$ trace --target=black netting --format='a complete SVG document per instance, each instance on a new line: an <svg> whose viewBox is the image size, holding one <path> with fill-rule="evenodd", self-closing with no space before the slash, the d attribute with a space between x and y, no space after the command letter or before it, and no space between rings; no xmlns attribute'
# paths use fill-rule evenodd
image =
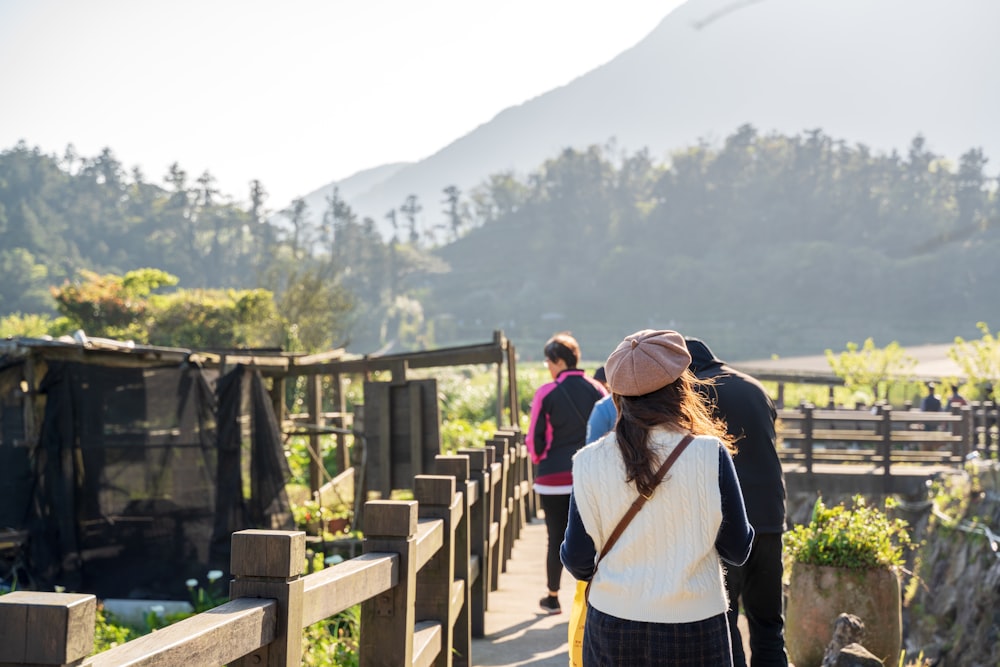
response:
<svg viewBox="0 0 1000 667"><path fill-rule="evenodd" d="M3 500L0 504L0 530L20 530L26 527L34 481L30 452L26 442L24 410L24 393L22 389L24 363L18 363L0 369L0 470L3 476Z"/></svg>
<svg viewBox="0 0 1000 667"><path fill-rule="evenodd" d="M290 515L283 487L288 475L276 422L258 373L241 366L220 379L217 372L194 367L122 368L70 362L51 363L39 391L45 395L44 419L29 482L34 487L33 518L22 522L30 532L30 568L39 588L63 585L69 590L94 593L101 597L186 598L185 579L203 579L208 569L228 570L230 533L246 528L290 527ZM15 497L4 488L0 506L24 507L24 483ZM0 440L0 458L11 449Z"/></svg>

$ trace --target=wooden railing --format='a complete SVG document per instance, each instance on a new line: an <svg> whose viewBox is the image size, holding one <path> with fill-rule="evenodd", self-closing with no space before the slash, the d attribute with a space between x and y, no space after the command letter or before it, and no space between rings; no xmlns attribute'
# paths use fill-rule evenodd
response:
<svg viewBox="0 0 1000 667"><path fill-rule="evenodd" d="M16 592L0 597L0 665L46 665L191 667L220 665L290 667L301 664L303 628L361 604L360 665L365 666L472 665L471 637L483 635L489 592L496 590L514 540L535 512L527 450L517 433L501 431L482 448L463 449L455 455L437 456L435 475L417 475L413 485L414 501L379 500L366 502L363 555L304 577L305 535L301 532L246 530L232 535L230 602L91 657L97 600L89 594Z"/></svg>
<svg viewBox="0 0 1000 667"><path fill-rule="evenodd" d="M808 404L797 408L778 410L779 455L784 462L803 464L810 473L814 463L867 463L884 467L887 475L890 465L961 464L969 453L980 447L972 406L956 408L951 412L932 412L893 410L888 407L880 407L875 414L865 411L818 409Z"/></svg>

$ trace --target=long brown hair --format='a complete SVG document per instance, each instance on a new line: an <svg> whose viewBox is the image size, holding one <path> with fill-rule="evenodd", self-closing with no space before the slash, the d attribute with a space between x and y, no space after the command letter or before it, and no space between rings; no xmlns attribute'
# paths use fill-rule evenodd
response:
<svg viewBox="0 0 1000 667"><path fill-rule="evenodd" d="M625 466L628 483L634 481L639 492L648 496L654 488L654 480L656 469L660 462L655 459L649 447L650 432L657 427L699 435L710 435L720 439L730 452L735 454L736 449L733 436L728 433L724 422L714 417L708 399L695 387L712 384L711 380L698 379L690 370L686 370L675 382L653 392L639 396L625 396L613 393L613 401L619 414L615 427L617 441Z"/></svg>

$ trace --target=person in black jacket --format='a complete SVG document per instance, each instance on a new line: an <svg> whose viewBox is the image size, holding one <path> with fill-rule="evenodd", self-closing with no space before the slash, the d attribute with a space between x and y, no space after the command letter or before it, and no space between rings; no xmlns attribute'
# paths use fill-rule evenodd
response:
<svg viewBox="0 0 1000 667"><path fill-rule="evenodd" d="M532 460L537 466L534 478L534 491L538 494L546 525L548 541L546 567L548 592L539 602L543 612L557 615L561 610L558 595L563 568L559 554L568 519L570 494L572 490L572 457L586 442L587 420L594 403L608 393L604 386L577 367L580 360L580 349L576 340L567 332L561 332L547 341L543 350L546 366L553 380L538 388L533 396L529 428L526 434L527 449Z"/></svg>
<svg viewBox="0 0 1000 667"><path fill-rule="evenodd" d="M711 378L715 382L705 388L709 401L714 403L717 416L726 422L728 430L736 439L737 454L734 461L749 520L755 532L751 554L744 566L727 568L726 586L730 602L729 621L733 649L734 667L745 667L747 662L737 621L741 601L749 625L750 663L753 667L788 666L788 660L785 652L782 581L782 534L785 528L785 486L782 468L777 452L775 429L776 410L765 389L755 378L735 370L716 357L704 342L687 336L685 340L692 357L690 368L699 379Z"/></svg>

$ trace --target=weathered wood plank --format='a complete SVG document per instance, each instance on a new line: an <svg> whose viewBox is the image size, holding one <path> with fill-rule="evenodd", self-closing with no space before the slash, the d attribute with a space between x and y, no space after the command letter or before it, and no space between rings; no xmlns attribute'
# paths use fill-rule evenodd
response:
<svg viewBox="0 0 1000 667"><path fill-rule="evenodd" d="M83 663L84 667L214 667L230 663L270 643L275 638L278 613L278 606L275 600L252 598L238 598L209 611L189 618L93 656Z"/></svg>
<svg viewBox="0 0 1000 667"><path fill-rule="evenodd" d="M413 632L413 659L412 664L416 667L430 667L441 653L442 649L442 629L440 623L431 621L417 623Z"/></svg>
<svg viewBox="0 0 1000 667"><path fill-rule="evenodd" d="M304 577L303 619L304 627L334 615L390 589L398 583L398 555L394 553L368 553Z"/></svg>
<svg viewBox="0 0 1000 667"><path fill-rule="evenodd" d="M418 522L416 538L416 569L420 570L441 548L444 543L444 522L440 519L423 519Z"/></svg>
<svg viewBox="0 0 1000 667"><path fill-rule="evenodd" d="M454 626L456 620L460 615L464 609L466 604L466 594L467 588L463 579L457 579L452 584L451 597L449 607L451 614L449 621L450 625Z"/></svg>

